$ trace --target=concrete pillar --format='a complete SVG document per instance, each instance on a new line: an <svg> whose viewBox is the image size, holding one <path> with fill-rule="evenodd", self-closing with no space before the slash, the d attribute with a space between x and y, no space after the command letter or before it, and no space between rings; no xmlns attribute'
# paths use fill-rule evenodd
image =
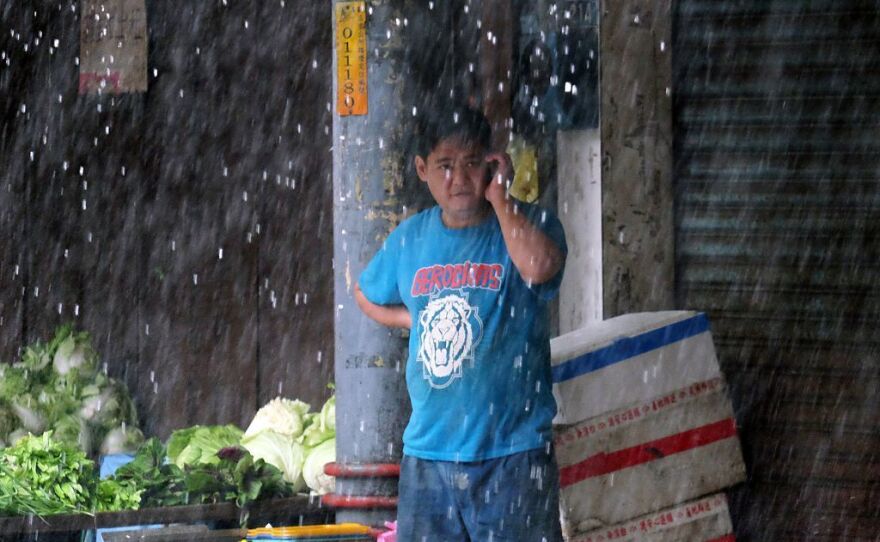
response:
<svg viewBox="0 0 880 542"><path fill-rule="evenodd" d="M374 323L360 312L353 297L353 289L360 273L400 218L401 204L396 195L403 184L401 156L396 150L403 111L396 67L388 55L389 49L400 46L398 38L385 34L395 23L388 3L368 3L365 26L366 47L360 60L365 61L368 99L366 114L341 116L337 102L341 74L336 70L341 62L351 63L353 59L337 58L344 49L334 49L333 120L334 265L335 331L335 367L337 402L337 463L345 465L400 463L402 434L408 415L404 376L406 358L405 343L400 333ZM337 478L337 496L393 496L398 492L395 478ZM338 508L337 521L378 525L395 517L395 509L350 509ZM334 2L334 36L338 37L337 5L359 5L355 2ZM354 41L347 49L355 50Z"/></svg>
<svg viewBox="0 0 880 542"><path fill-rule="evenodd" d="M602 201L604 318L608 318L627 312L667 309L674 307L674 241L672 167L671 82L671 0L602 0L600 19L600 119L602 162Z"/></svg>

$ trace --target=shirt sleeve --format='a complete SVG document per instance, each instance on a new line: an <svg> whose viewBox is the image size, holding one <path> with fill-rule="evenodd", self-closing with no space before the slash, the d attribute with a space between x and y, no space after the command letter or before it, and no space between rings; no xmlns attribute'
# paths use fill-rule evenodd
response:
<svg viewBox="0 0 880 542"><path fill-rule="evenodd" d="M362 272L358 280L361 291L370 302L380 305L392 305L403 304L398 285L397 272L399 267L400 251L402 241L401 226L398 226L388 237L381 248L374 256Z"/></svg>
<svg viewBox="0 0 880 542"><path fill-rule="evenodd" d="M530 289L544 301L550 301L557 295L562 281L568 250L563 227L556 215L549 211L533 205L525 205L521 207L528 220L555 243L562 253L563 257L562 265L557 273L549 281L539 284L529 285Z"/></svg>

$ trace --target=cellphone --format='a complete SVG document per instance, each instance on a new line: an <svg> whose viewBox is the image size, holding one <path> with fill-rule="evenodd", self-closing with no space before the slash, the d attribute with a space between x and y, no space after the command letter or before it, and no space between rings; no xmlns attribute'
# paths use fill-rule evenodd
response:
<svg viewBox="0 0 880 542"><path fill-rule="evenodd" d="M486 172L486 180L485 178L486 183L491 182L495 175L497 171L498 167L498 162L494 161L489 163Z"/></svg>

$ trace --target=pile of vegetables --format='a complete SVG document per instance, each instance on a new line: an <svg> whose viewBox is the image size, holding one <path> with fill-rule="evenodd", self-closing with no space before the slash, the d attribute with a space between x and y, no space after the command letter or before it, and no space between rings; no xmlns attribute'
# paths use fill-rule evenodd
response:
<svg viewBox="0 0 880 542"><path fill-rule="evenodd" d="M52 431L54 441L77 447L89 456L136 450L144 438L138 427L135 408L125 386L98 368L98 356L92 347L87 333L74 331L71 326L62 326L56 332L52 340L45 344L39 342L26 348L20 361L11 365L0 363L0 446L12 445L28 434L40 435L45 431Z"/></svg>
<svg viewBox="0 0 880 542"><path fill-rule="evenodd" d="M202 456L193 456L181 466L166 455L166 449L158 439L151 438L140 448L133 461L119 468L114 475L106 480L130 491L139 491L139 506L150 507L216 503L231 501L244 508L250 503L259 499L291 496L294 489L283 480L281 472L274 467L254 458L242 448L231 446L219 448L213 454ZM201 427L203 435L214 433L215 428L222 432L225 428Z"/></svg>
<svg viewBox="0 0 880 542"><path fill-rule="evenodd" d="M75 512L97 512L192 504L204 504L234 501L241 508L258 499L288 496L307 488L321 495L333 490L334 480L323 473L324 464L335 460L335 396L330 398L318 412L311 412L311 406L299 400L275 398L259 410L245 432L233 425L195 426L174 431L165 444L155 438L146 440L137 428L134 405L124 386L99 369L97 356L86 335L64 325L47 344L38 343L25 349L21 361L11 365L0 365L0 515L46 515ZM99 481L93 456L137 451L133 459L108 478Z"/></svg>
<svg viewBox="0 0 880 542"><path fill-rule="evenodd" d="M173 432L165 445L154 437L143 443L132 460L106 479L98 480L96 465L76 446L56 439L51 430L39 436L27 435L0 451L0 515L46 515L75 512L99 512L191 504L208 504L232 501L243 508L260 499L286 497L306 488L321 494L333 490L333 479L323 474L323 465L335 459L335 399L331 398L319 413L311 413L304 402L275 399L260 411L249 428L250 434L232 426L195 426Z"/></svg>

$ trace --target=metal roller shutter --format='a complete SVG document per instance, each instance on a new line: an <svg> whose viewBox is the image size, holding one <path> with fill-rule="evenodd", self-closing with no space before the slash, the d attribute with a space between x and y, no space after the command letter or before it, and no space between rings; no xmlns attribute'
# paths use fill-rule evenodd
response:
<svg viewBox="0 0 880 542"><path fill-rule="evenodd" d="M880 347L880 272L880 1L681 0L675 4L674 23L676 238L676 304L709 312L721 358L736 405L751 480L733 493L732 511L740 540L880 540Z"/></svg>

